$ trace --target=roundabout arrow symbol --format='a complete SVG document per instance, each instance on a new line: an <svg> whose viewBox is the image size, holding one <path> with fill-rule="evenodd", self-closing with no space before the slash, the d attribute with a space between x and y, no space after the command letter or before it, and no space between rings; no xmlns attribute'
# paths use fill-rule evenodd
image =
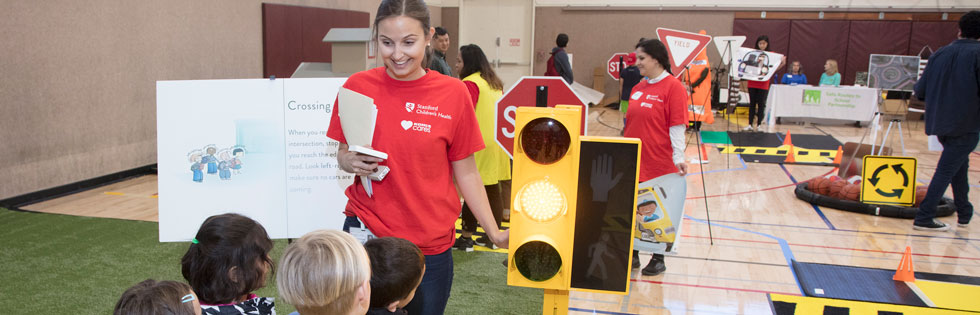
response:
<svg viewBox="0 0 980 315"><path fill-rule="evenodd" d="M875 170L872 175L868 180L872 185L872 186L876 186L880 179L878 176L880 172L886 169L887 169L888 165L886 164L887 165L882 165Z"/></svg>
<svg viewBox="0 0 980 315"><path fill-rule="evenodd" d="M898 197L900 198L904 190L904 189L900 188L896 189L893 189L891 193L887 193L883 191L880 189L876 188L875 191L880 195L884 197Z"/></svg>
<svg viewBox="0 0 980 315"><path fill-rule="evenodd" d="M905 170L903 169L901 164L893 164L892 167L896 174L900 173L903 177L903 187L908 186L909 182L909 177Z"/></svg>

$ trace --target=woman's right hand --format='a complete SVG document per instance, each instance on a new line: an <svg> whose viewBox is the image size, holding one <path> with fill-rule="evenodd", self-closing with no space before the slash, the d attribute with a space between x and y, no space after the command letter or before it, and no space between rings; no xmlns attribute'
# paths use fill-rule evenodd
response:
<svg viewBox="0 0 980 315"><path fill-rule="evenodd" d="M340 144L337 156L338 163L340 168L345 171L356 175L367 176L376 172L379 162L383 161L382 159L355 152L349 151L347 144Z"/></svg>

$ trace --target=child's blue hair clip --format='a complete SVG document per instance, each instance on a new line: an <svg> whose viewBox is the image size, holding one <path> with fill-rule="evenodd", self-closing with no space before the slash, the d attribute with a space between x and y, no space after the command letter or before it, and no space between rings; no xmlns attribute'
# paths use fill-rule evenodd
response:
<svg viewBox="0 0 980 315"><path fill-rule="evenodd" d="M190 241L194 244L199 244L199 241L195 238Z"/></svg>
<svg viewBox="0 0 980 315"><path fill-rule="evenodd" d="M193 294L188 294L184 296L183 296L181 300L182 303L187 303L192 301L196 299L195 298Z"/></svg>

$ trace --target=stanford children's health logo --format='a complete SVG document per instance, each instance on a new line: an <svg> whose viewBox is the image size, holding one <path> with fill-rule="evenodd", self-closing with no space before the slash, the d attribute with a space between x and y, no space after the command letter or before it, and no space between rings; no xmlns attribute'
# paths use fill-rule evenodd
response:
<svg viewBox="0 0 980 315"><path fill-rule="evenodd" d="M405 108L408 112L412 112L414 110L415 106L415 104L411 102L406 102L405 104Z"/></svg>

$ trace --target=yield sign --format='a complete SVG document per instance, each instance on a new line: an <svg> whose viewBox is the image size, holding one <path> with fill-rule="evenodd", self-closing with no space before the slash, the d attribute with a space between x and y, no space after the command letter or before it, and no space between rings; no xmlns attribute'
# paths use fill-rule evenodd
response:
<svg viewBox="0 0 980 315"><path fill-rule="evenodd" d="M666 46L671 64L671 72L676 76L680 76L685 67L690 64L707 45L711 40L711 36L663 28L657 28L657 33L660 40Z"/></svg>
<svg viewBox="0 0 980 315"><path fill-rule="evenodd" d="M899 205L912 206L915 200L916 159L912 157L878 156L867 155L863 159L862 183L860 194L861 201L865 203L888 205Z"/></svg>
<svg viewBox="0 0 980 315"><path fill-rule="evenodd" d="M746 39L746 36L715 36L713 39L715 45L718 50L724 65L730 65L739 47L743 44Z"/></svg>
<svg viewBox="0 0 980 315"><path fill-rule="evenodd" d="M536 86L548 86L547 106L552 107L559 105L576 105L583 106L581 125L581 135L587 134L587 124L585 124L588 110L585 106L586 102L573 91L571 87L560 77L540 77L526 76L519 79L496 103L495 120L495 141L513 158L513 148L517 107L524 106L536 106Z"/></svg>

